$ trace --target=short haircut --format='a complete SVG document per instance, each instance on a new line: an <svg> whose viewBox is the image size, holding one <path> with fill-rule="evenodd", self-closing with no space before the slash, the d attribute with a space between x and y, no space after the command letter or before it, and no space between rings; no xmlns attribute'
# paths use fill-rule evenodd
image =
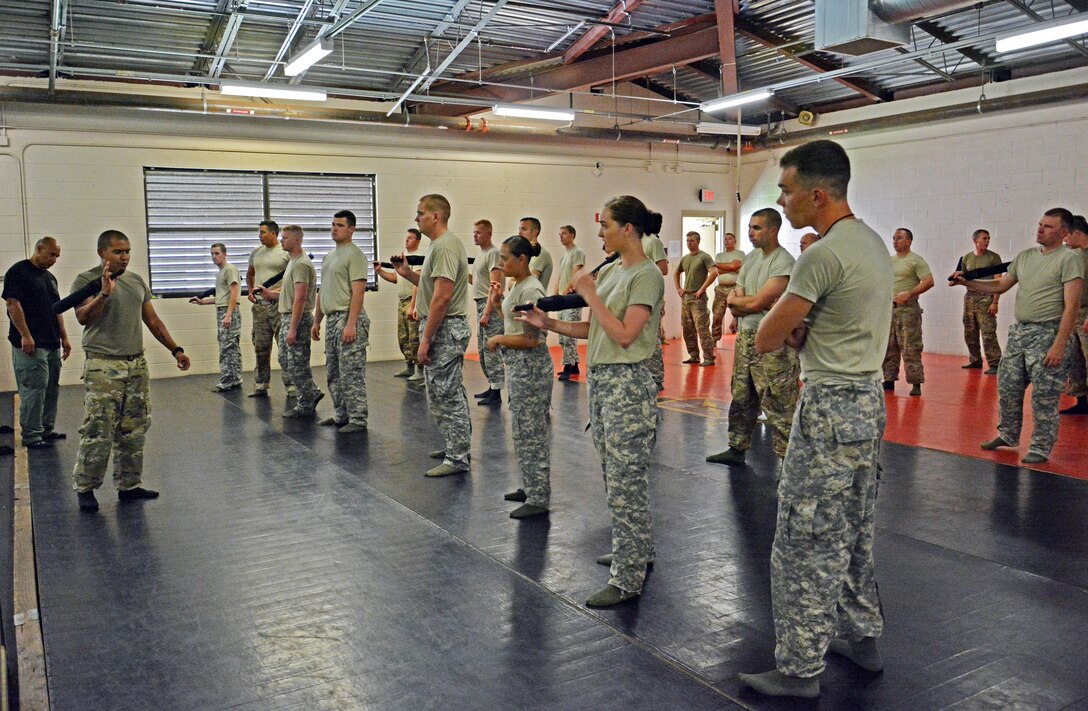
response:
<svg viewBox="0 0 1088 711"><path fill-rule="evenodd" d="M259 226L263 226L273 233L278 234L280 230L278 223L272 220L264 220L259 223Z"/></svg>
<svg viewBox="0 0 1088 711"><path fill-rule="evenodd" d="M300 225L294 224L283 226L282 231L284 234L289 232L296 235L300 238L304 238L304 230Z"/></svg>
<svg viewBox="0 0 1088 711"><path fill-rule="evenodd" d="M841 200L845 199L851 174L850 161L844 149L837 143L827 140L816 140L791 149L780 159L780 167L784 169L794 167L801 183L809 187L822 187L831 197Z"/></svg>
<svg viewBox="0 0 1088 711"><path fill-rule="evenodd" d="M974 231L972 235L972 240L975 241L982 235L990 236L990 232L986 229L981 228Z"/></svg>
<svg viewBox="0 0 1088 711"><path fill-rule="evenodd" d="M736 235L735 234L731 232L727 232L726 234L725 232L725 237L730 237L730 236L736 239Z"/></svg>
<svg viewBox="0 0 1088 711"><path fill-rule="evenodd" d="M444 222L448 222L452 213L450 204L447 198L440 194L427 194L420 198L420 201L424 206L426 210L437 212L441 215Z"/></svg>
<svg viewBox="0 0 1088 711"><path fill-rule="evenodd" d="M227 254L227 249L224 243L215 243L211 245L211 249L219 249L223 254Z"/></svg>
<svg viewBox="0 0 1088 711"><path fill-rule="evenodd" d="M699 232L695 231L688 231L685 236L688 237L693 237L697 239L697 240L701 240L701 235Z"/></svg>
<svg viewBox="0 0 1088 711"><path fill-rule="evenodd" d="M752 218L762 218L766 223L769 228L780 229L782 225L782 216L776 209L768 207L758 210L751 215Z"/></svg>
<svg viewBox="0 0 1088 711"><path fill-rule="evenodd" d="M1073 214L1067 209L1059 207L1048 209L1044 214L1044 216L1051 217L1058 217L1061 221L1061 227L1067 231L1073 231Z"/></svg>
<svg viewBox="0 0 1088 711"><path fill-rule="evenodd" d="M1073 218L1073 225L1072 230L1087 234L1088 234L1088 220L1082 215L1075 215Z"/></svg>
<svg viewBox="0 0 1088 711"><path fill-rule="evenodd" d="M413 228L408 228L405 232L410 233L418 240L422 240L422 234L419 229Z"/></svg>
<svg viewBox="0 0 1088 711"><path fill-rule="evenodd" d="M559 229L567 231L572 237L577 237L577 232L575 228L571 225L564 225Z"/></svg>
<svg viewBox="0 0 1088 711"><path fill-rule="evenodd" d="M907 228L903 227L898 227L900 228L896 228L895 233L900 231L904 232L910 241L913 241L913 234L911 230Z"/></svg>
<svg viewBox="0 0 1088 711"><path fill-rule="evenodd" d="M99 252L109 249L114 239L128 242L129 238L122 231L110 229L103 232L99 235L97 245L97 251Z"/></svg>
<svg viewBox="0 0 1088 711"><path fill-rule="evenodd" d="M475 226L479 226L483 227L486 231L491 232L493 231L493 225L489 220L485 219L479 219L472 224Z"/></svg>
<svg viewBox="0 0 1088 711"><path fill-rule="evenodd" d="M51 236L44 236L38 240L35 245L35 251L53 247L57 245L57 240Z"/></svg>
<svg viewBox="0 0 1088 711"><path fill-rule="evenodd" d="M528 222L532 227L535 231L539 233L541 229L541 223L537 218L533 217L524 217L518 222Z"/></svg>
<svg viewBox="0 0 1088 711"><path fill-rule="evenodd" d="M348 226L354 228L356 225L356 216L351 210L342 210L334 213L334 218L342 218L346 221Z"/></svg>

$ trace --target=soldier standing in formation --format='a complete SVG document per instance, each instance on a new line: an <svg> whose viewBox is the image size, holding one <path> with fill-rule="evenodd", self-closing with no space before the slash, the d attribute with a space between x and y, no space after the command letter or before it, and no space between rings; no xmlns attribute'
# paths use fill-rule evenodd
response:
<svg viewBox="0 0 1088 711"><path fill-rule="evenodd" d="M242 384L242 362L240 349L241 315L238 305L240 296L240 274L237 268L228 261L226 246L222 243L215 243L210 248L212 259L218 270L215 285L215 295L207 298L193 297L189 302L201 305L215 305L220 376L219 382L212 388L212 392L225 392L240 388Z"/></svg>
<svg viewBox="0 0 1088 711"><path fill-rule="evenodd" d="M918 297L933 287L934 282L930 268L922 257L910 250L914 234L908 229L899 227L893 235L895 281L892 293L893 308L890 335L883 365L884 390L894 390L894 383L898 378L901 357L904 366L906 379L912 386L910 396L921 396L921 385L924 381L924 372L921 357L923 348L922 331L922 310L918 302Z"/></svg>
<svg viewBox="0 0 1088 711"><path fill-rule="evenodd" d="M533 326L577 338L588 338L587 348L590 424L594 444L601 458L612 521L612 552L597 560L610 568L609 584L586 600L589 607L608 607L638 596L654 556L647 472L656 440L657 422L656 386L647 364L654 351L664 291L664 278L642 249L642 236L660 231L661 215L648 210L640 200L629 195L609 199L600 215L600 234L607 253L619 253L620 259L602 268L596 280L584 270L574 281L574 290L586 300L590 313L590 321L573 323L556 320L535 308L522 318Z"/></svg>
<svg viewBox="0 0 1088 711"><path fill-rule="evenodd" d="M737 237L732 233L726 233L724 240L725 251L716 254L715 261L718 277L714 295L712 325L712 337L714 344L718 343L723 335L723 324L728 305L727 300L737 284L737 274L741 267L745 255L743 251L737 249Z"/></svg>
<svg viewBox="0 0 1088 711"><path fill-rule="evenodd" d="M983 293L968 288L964 296L963 320L964 336L971 360L962 369L979 369L983 367L982 352L984 351L988 367L985 374L996 374L1001 357L1001 349L998 341L996 319L999 306L999 295ZM984 229L978 229L973 234L974 250L961 258L960 263L964 271L994 266L1002 262L998 254L988 249L991 238L990 233ZM982 350L979 344L980 336L982 343Z"/></svg>
<svg viewBox="0 0 1088 711"><path fill-rule="evenodd" d="M701 234L693 231L686 234L686 243L689 251L680 261L674 274L674 284L681 301L681 322L684 339L689 356L683 363L710 366L715 364L714 342L711 337L706 291L718 276L712 256L700 249ZM681 274L685 275L684 283L681 285ZM700 359L700 348L703 354Z"/></svg>
<svg viewBox="0 0 1088 711"><path fill-rule="evenodd" d="M1077 345L1073 349L1073 358L1066 393L1077 400L1075 404L1060 411L1061 415L1088 415L1088 288L1082 288L1080 306L1074 326L1074 337ZM1078 253L1082 260L1085 270L1085 277L1088 278L1088 223L1084 216L1076 215L1073 220L1073 227L1066 240L1066 245Z"/></svg>
<svg viewBox="0 0 1088 711"><path fill-rule="evenodd" d="M503 333L501 301L493 299L491 285L495 283L503 284L499 250L492 242L493 228L489 220L478 220L473 227L473 242L481 251L474 263L468 277L475 303L478 326L477 343L480 364L488 383L488 389L475 395L479 405L502 405L501 390L505 376L503 352L492 351L485 346L492 337Z"/></svg>
<svg viewBox="0 0 1088 711"><path fill-rule="evenodd" d="M666 342L663 324L664 314L664 302L662 301L660 318L658 320L658 329L656 346L647 364L659 392L664 389L664 375L663 346ZM649 260L656 265L663 277L668 275L668 259L662 241L657 235L656 230L642 235L641 242L644 253Z"/></svg>
<svg viewBox="0 0 1088 711"><path fill-rule="evenodd" d="M502 311L504 322L503 332L492 336L485 342L486 350L495 355L503 354L509 385L512 435L516 454L523 480L523 487L504 496L505 500L525 503L510 513L510 518L521 519L548 514L550 502L550 430L547 419L552 397L552 362L546 341L538 329L514 319L513 307L518 304L533 303L545 296L544 288L529 269L530 260L540 252L540 246L517 235L504 241L501 250L502 273L515 281L509 293L504 299L502 278L491 282L493 307Z"/></svg>
<svg viewBox="0 0 1088 711"><path fill-rule="evenodd" d="M558 283L554 294L561 295L573 293L572 281L584 267L586 259L585 251L575 245L576 231L572 225L565 225L559 229L559 239L565 251L560 260ZM559 340L562 350L563 370L556 374L559 380L566 381L573 375L579 374L579 356L575 339L560 335ZM582 321L582 308L562 310L558 316L560 320L571 322Z"/></svg>
<svg viewBox="0 0 1088 711"><path fill-rule="evenodd" d="M256 359L256 385L249 397L267 397L271 376L270 362L273 342L278 338L280 320L276 303L262 296L259 287L275 275L283 272L291 258L279 243L279 225L274 221L266 220L259 223L259 238L262 244L253 250L249 258L246 279L248 291L248 299L251 303L252 329L252 338ZM284 370L281 375L290 396L293 388Z"/></svg>
<svg viewBox="0 0 1088 711"><path fill-rule="evenodd" d="M93 512L100 508L93 491L101 486L112 451L114 460L114 480L120 501L158 498L159 493L141 486L145 434L150 424L150 379L143 349L141 320L155 338L172 353L180 370L188 370L191 361L173 339L151 305L151 292L141 276L127 270L131 252L130 241L123 232L108 229L99 236L97 245L102 264L78 275L73 283L73 293L95 280L101 280L101 291L76 307L76 318L84 328L82 342L84 351L85 415L80 431L81 438L73 472L73 484L81 510Z"/></svg>
<svg viewBox="0 0 1088 711"><path fill-rule="evenodd" d="M417 362L419 339L419 327L415 304L416 287L406 279L399 280L395 272L384 271L379 260L373 263L375 275L390 283L397 284L398 303L397 318L397 334L399 348L405 360L405 367L393 377L405 378L410 382L418 382L423 380L423 368ZM423 236L418 229L410 228L405 233L404 254L410 256L417 254ZM413 268L417 273L419 268Z"/></svg>

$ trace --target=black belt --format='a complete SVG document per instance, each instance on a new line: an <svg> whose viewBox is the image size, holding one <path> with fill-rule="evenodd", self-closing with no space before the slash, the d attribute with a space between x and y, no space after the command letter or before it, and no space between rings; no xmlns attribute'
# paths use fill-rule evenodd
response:
<svg viewBox="0 0 1088 711"><path fill-rule="evenodd" d="M143 357L144 353L140 353L129 355L100 355L88 352L87 355L90 358L99 359L132 361Z"/></svg>

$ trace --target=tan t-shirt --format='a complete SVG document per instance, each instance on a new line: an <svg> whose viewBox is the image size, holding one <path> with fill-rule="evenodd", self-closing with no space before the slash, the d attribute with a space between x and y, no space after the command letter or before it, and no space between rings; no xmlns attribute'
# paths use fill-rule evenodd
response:
<svg viewBox="0 0 1088 711"><path fill-rule="evenodd" d="M738 285L743 288L745 296L754 296L770 278L785 277L789 278L795 263L794 257L782 246L778 246L768 254L764 254L763 249L755 249L745 257L741 268L738 273ZM738 330L756 329L768 310L738 318Z"/></svg>
<svg viewBox="0 0 1088 711"><path fill-rule="evenodd" d="M229 307L230 293L230 287L234 284L241 284L239 270L232 264L228 263L218 272L215 287L215 307Z"/></svg>
<svg viewBox="0 0 1088 711"><path fill-rule="evenodd" d="M1088 249L1080 249L1079 251L1082 258L1084 271L1084 277L1087 282L1088 280ZM1080 308L1088 308L1088 288L1082 288Z"/></svg>
<svg viewBox="0 0 1088 711"><path fill-rule="evenodd" d="M534 337L538 337L538 330L531 326L526 327L525 323L514 319L516 312L512 311L514 306L527 303L534 303L546 295L538 278L530 275L512 287L503 302L502 307L505 335L520 335L526 332L527 328Z"/></svg>
<svg viewBox="0 0 1088 711"><path fill-rule="evenodd" d="M736 261L743 261L746 255L743 251L734 249L729 251L721 252L716 255L715 260L715 264L727 264ZM737 270L731 272L720 272L717 280L717 284L722 285L736 285L738 274Z"/></svg>
<svg viewBox="0 0 1088 711"><path fill-rule="evenodd" d="M260 285L273 276L283 271L290 260L290 255L278 244L270 248L262 244L251 252L248 265L254 268L255 279L254 284ZM273 283L270 287L275 286Z"/></svg>
<svg viewBox="0 0 1088 711"><path fill-rule="evenodd" d="M308 287L304 311L312 311L316 301L316 270L311 260L304 252L297 257L289 260L282 284L278 306L278 313L283 314L291 314L294 302L294 284L305 283Z"/></svg>
<svg viewBox="0 0 1088 711"><path fill-rule="evenodd" d="M1085 265L1083 258L1073 250L1061 244L1057 249L1044 254L1040 247L1033 247L1020 252L1010 265L1008 274L1017 279L1018 285L1015 302L1015 319L1021 323L1028 323L1060 320L1064 309L1064 284L1078 278L1084 279Z"/></svg>
<svg viewBox="0 0 1088 711"><path fill-rule="evenodd" d="M410 281L403 277L398 276L397 285L397 291L398 299L406 299L411 297L415 287ZM421 267L409 267L418 274L421 270ZM418 248L416 251L410 252L406 252L406 255L414 255L419 253Z"/></svg>
<svg viewBox="0 0 1088 711"><path fill-rule="evenodd" d="M645 260L627 270L620 259L606 266L598 273L596 291L610 312L622 320L629 305L644 305L651 308L650 317L634 341L627 348L623 348L610 339L596 319L591 316L588 338L587 359L589 366L613 363L637 363L649 358L657 346L657 339L664 293L664 279L656 264L649 260Z"/></svg>
<svg viewBox="0 0 1088 711"><path fill-rule="evenodd" d="M473 274L472 295L474 299L488 298L491 280L490 272L494 269L500 269L500 250L493 245L489 248L482 251L476 258L473 265Z"/></svg>
<svg viewBox="0 0 1088 711"><path fill-rule="evenodd" d="M644 235L642 238L642 244L644 252L651 262L657 263L663 260L667 260L667 254L660 238L654 235Z"/></svg>
<svg viewBox="0 0 1088 711"><path fill-rule="evenodd" d="M368 277L368 265L364 253L353 241L338 245L323 258L321 270L321 309L324 314L349 311L350 306L353 282L362 281L365 287Z"/></svg>
<svg viewBox="0 0 1088 711"><path fill-rule="evenodd" d="M713 259L707 252L699 251L694 254L688 253L681 258L677 271L684 273L684 280L683 287L686 292L696 292L708 278L710 268L716 266Z"/></svg>
<svg viewBox="0 0 1088 711"><path fill-rule="evenodd" d="M468 292L468 272L467 253L460 239L453 232L448 231L440 237L432 241L420 273L416 303L417 311L422 318L428 316L431 301L434 295L434 279L445 278L453 281L453 292L446 316L467 316L466 300Z"/></svg>
<svg viewBox="0 0 1088 711"><path fill-rule="evenodd" d="M547 289L550 282L554 267L552 256L541 246L541 250L540 254L530 260L529 267L531 272L542 272L538 278L542 286Z"/></svg>
<svg viewBox="0 0 1088 711"><path fill-rule="evenodd" d="M1001 263L1001 257L996 253L987 249L979 256L973 251L961 257L961 261L962 271L977 269L993 266ZM976 294L983 293L976 290L968 289L968 291ZM989 280L999 278L995 276L983 280Z"/></svg>
<svg viewBox="0 0 1088 711"><path fill-rule="evenodd" d="M811 302L813 306L805 322L808 327L807 339L799 353L803 382L813 384L846 383L879 379L890 330L891 310L883 306L894 281L891 260L879 235L860 220L841 220L822 238L801 254L792 273L786 292Z"/></svg>
<svg viewBox="0 0 1088 711"><path fill-rule="evenodd" d="M136 355L143 352L142 317L142 306L151 300L151 291L141 276L131 271L126 271L114 280L114 288L99 317L85 326L82 341L83 350L90 356L107 357ZM71 286L73 292L102 277L102 267L97 266L78 275Z"/></svg>
<svg viewBox="0 0 1088 711"><path fill-rule="evenodd" d="M560 261L559 271L558 294L565 294L569 288L573 277L574 271L576 267L584 267L586 260L586 253L580 248L575 246L570 249L565 251Z"/></svg>
<svg viewBox="0 0 1088 711"><path fill-rule="evenodd" d="M892 297L899 293L912 290L926 277L931 275L930 267L922 257L914 252L910 252L902 256L896 254L892 255L894 278Z"/></svg>

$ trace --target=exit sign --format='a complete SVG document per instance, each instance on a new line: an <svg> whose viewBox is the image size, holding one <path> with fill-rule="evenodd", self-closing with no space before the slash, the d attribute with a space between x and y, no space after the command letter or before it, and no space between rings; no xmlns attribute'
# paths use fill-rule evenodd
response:
<svg viewBox="0 0 1088 711"><path fill-rule="evenodd" d="M713 190L701 189L699 195L700 201L704 203L713 203L715 200L715 193Z"/></svg>

